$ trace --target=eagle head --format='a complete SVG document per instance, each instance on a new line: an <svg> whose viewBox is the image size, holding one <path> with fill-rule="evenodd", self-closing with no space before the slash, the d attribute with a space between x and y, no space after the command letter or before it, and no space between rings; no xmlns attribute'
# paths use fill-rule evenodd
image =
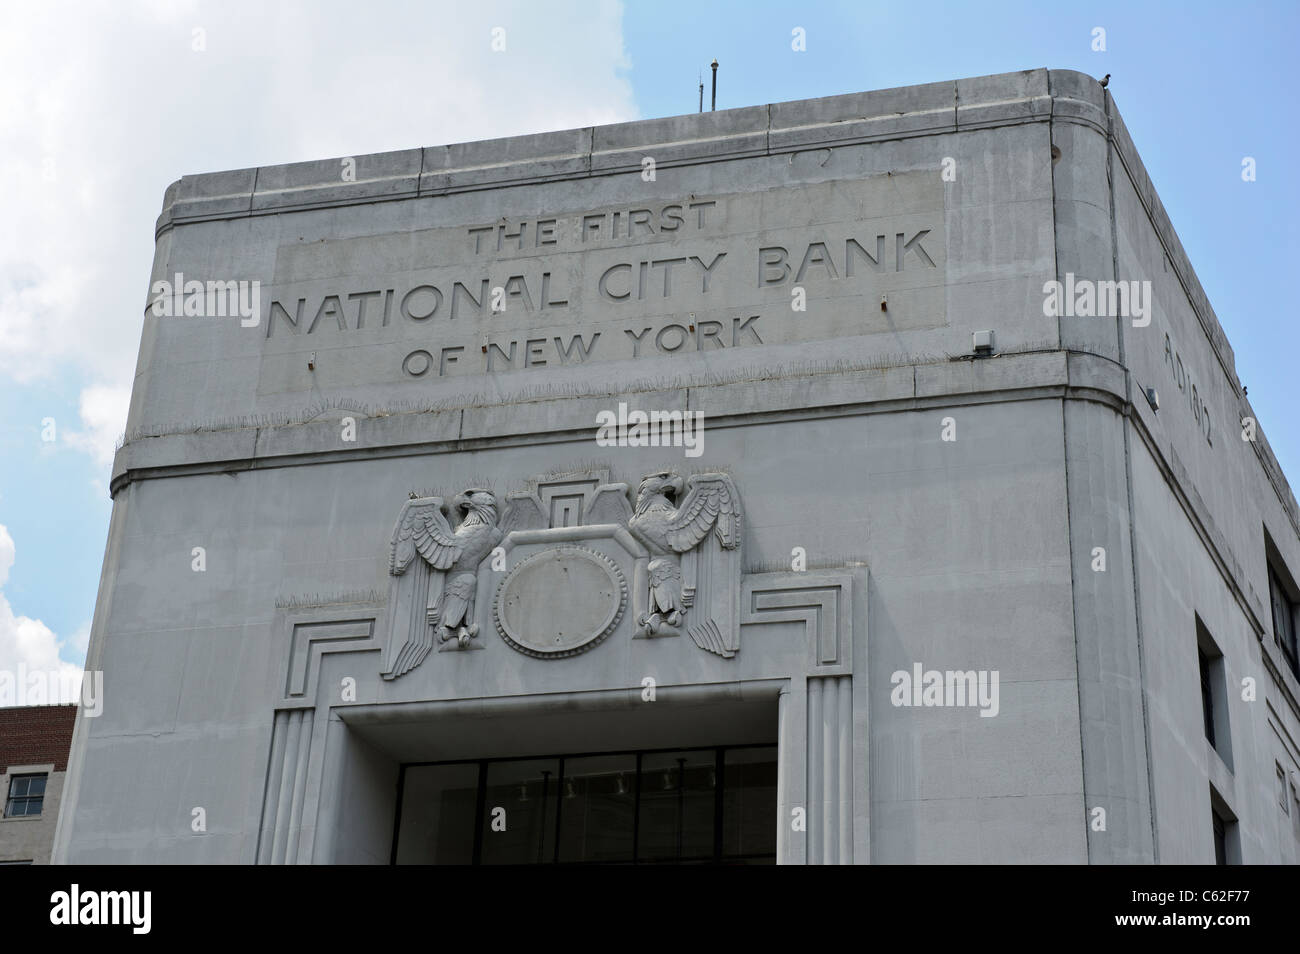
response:
<svg viewBox="0 0 1300 954"><path fill-rule="evenodd" d="M684 486L682 478L670 471L664 471L646 475L639 484L637 498L638 507L657 496L670 496L675 499L681 494Z"/></svg>
<svg viewBox="0 0 1300 954"><path fill-rule="evenodd" d="M483 488L469 488L456 495L453 499L453 506L455 510L468 514L472 513L476 514L488 523L495 524L496 518L497 499L491 491Z"/></svg>

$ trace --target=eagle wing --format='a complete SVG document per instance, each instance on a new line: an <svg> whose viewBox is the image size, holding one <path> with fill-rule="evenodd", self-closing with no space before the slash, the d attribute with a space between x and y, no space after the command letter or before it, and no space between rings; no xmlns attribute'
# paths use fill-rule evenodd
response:
<svg viewBox="0 0 1300 954"><path fill-rule="evenodd" d="M667 527L666 538L673 551L686 552L697 546L712 530L723 549L736 549L739 545L742 533L742 513L739 496L730 477L720 472L691 476L687 481L688 493Z"/></svg>
<svg viewBox="0 0 1300 954"><path fill-rule="evenodd" d="M390 681L408 672L420 664L432 650L432 638L429 625L420 625L404 643L389 670L383 674L383 678Z"/></svg>
<svg viewBox="0 0 1300 954"><path fill-rule="evenodd" d="M417 552L435 569L446 570L454 565L463 551L463 546L452 531L442 511L442 498L430 497L408 500L399 516L393 535L390 554L390 574L397 575L404 573Z"/></svg>
<svg viewBox="0 0 1300 954"><path fill-rule="evenodd" d="M502 512L496 528L497 536L493 544L494 547L510 533L517 530L542 529L547 526L546 520L536 501L530 497L525 497L509 499Z"/></svg>

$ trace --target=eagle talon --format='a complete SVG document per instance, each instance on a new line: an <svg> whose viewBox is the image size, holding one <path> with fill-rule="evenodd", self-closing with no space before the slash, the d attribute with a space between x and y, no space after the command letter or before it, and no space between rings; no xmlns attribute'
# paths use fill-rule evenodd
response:
<svg viewBox="0 0 1300 954"><path fill-rule="evenodd" d="M646 616L640 617L639 621L640 627L638 635L645 636L652 636L660 634L663 624L663 617L657 612Z"/></svg>

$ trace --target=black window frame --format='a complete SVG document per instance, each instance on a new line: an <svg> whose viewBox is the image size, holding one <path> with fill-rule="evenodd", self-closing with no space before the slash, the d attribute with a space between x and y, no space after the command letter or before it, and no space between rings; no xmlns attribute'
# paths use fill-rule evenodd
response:
<svg viewBox="0 0 1300 954"><path fill-rule="evenodd" d="M1202 716L1205 737L1209 745L1229 771L1233 771L1234 764L1229 705L1230 698L1225 659L1220 647L1199 613L1194 614Z"/></svg>
<svg viewBox="0 0 1300 954"><path fill-rule="evenodd" d="M1300 680L1300 637L1297 633L1297 605L1275 562L1270 560L1268 564L1268 579L1271 615L1275 642L1281 650L1286 661L1293 674Z"/></svg>
<svg viewBox="0 0 1300 954"><path fill-rule="evenodd" d="M43 814L43 804L48 784L48 772L17 774L10 776L9 787L6 797L4 818L37 817ZM40 780L41 784L39 793L31 794L31 783L35 780ZM22 805L23 811L15 812L14 807ZM29 810L33 803L37 804L35 812ZM20 783L24 783L21 792L17 792Z"/></svg>
<svg viewBox="0 0 1300 954"><path fill-rule="evenodd" d="M1211 671L1211 662L1204 649L1198 646L1198 659L1204 733L1211 746L1217 749L1214 719L1214 696L1213 681Z"/></svg>
<svg viewBox="0 0 1300 954"><path fill-rule="evenodd" d="M1243 864L1237 816L1212 783L1209 788L1214 861L1214 865L1233 866Z"/></svg>

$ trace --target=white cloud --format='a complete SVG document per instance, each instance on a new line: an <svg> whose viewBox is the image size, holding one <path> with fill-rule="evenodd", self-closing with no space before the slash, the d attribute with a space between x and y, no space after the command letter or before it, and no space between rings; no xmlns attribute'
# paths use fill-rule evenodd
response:
<svg viewBox="0 0 1300 954"><path fill-rule="evenodd" d="M111 467L118 437L124 432L130 393L126 387L114 386L91 386L83 389L80 395L80 417L84 430L67 432L64 439L69 445L90 455L105 477Z"/></svg>
<svg viewBox="0 0 1300 954"><path fill-rule="evenodd" d="M70 646L75 655L83 659L88 651L91 629L91 623L88 621L81 626L66 640L65 645Z"/></svg>
<svg viewBox="0 0 1300 954"><path fill-rule="evenodd" d="M106 480L116 438L124 430L154 252L153 230L166 186L186 174L467 141L637 118L622 39L622 4L603 2L429 4L423 0L290 2L142 0L99 4L43 1L6 5L0 39L0 182L5 194L0 243L0 375L21 385L72 381L79 393L80 428L59 431L68 445L88 455ZM61 644L83 652L87 628L63 642L41 620L17 615L0 590L0 674L19 665L52 672L78 668L58 659ZM0 585L14 562L14 540L0 526ZM492 28L504 27L506 50L491 50ZM194 29L204 30L205 50L193 49ZM69 542L99 548L102 539Z"/></svg>
<svg viewBox="0 0 1300 954"><path fill-rule="evenodd" d="M0 589L0 691L0 706L26 702L45 703L78 701L81 667L59 659L60 642L48 626L38 620L16 615L4 593ZM16 557L15 544L6 527L0 523L0 588L6 582ZM80 632L72 638L78 649L82 641L88 642L89 627L85 627L85 637ZM41 685L42 696L35 696L33 678Z"/></svg>
<svg viewBox="0 0 1300 954"><path fill-rule="evenodd" d="M351 0L266 4L260 2L76 4L46 1L6 7L0 39L0 180L5 190L5 226L0 235L0 375L24 384L58 376L81 385L82 439L75 444L103 464L124 425L117 412L131 385L153 257L153 229L166 185L185 174L463 141L637 118L622 40L622 4L614 2L555 4L515 2L434 5L414 0L357 4ZM492 28L505 29L505 51L491 50ZM193 30L204 29L205 50L193 50Z"/></svg>

